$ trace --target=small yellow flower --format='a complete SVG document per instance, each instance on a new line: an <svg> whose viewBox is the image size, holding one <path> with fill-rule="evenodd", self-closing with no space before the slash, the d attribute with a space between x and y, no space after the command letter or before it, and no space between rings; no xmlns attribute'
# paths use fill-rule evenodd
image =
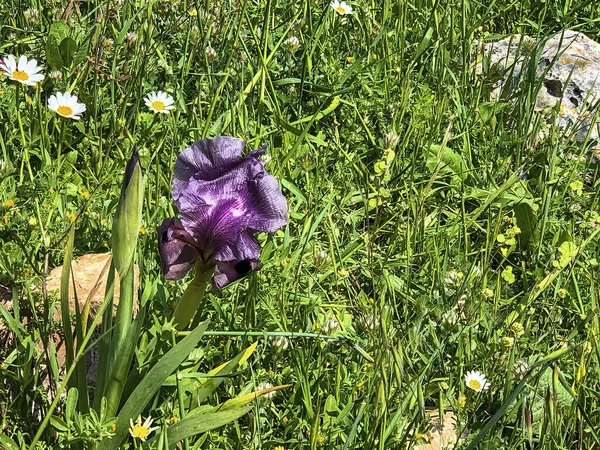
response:
<svg viewBox="0 0 600 450"><path fill-rule="evenodd" d="M354 61L354 57L352 56L348 56L346 59L347 63L352 63Z"/></svg>
<svg viewBox="0 0 600 450"><path fill-rule="evenodd" d="M197 9L193 8L195 9L191 9L188 13L190 17L197 17L198 14Z"/></svg>
<svg viewBox="0 0 600 450"><path fill-rule="evenodd" d="M90 195L88 191L82 191L81 194L82 198L86 199L89 198L89 194Z"/></svg>
<svg viewBox="0 0 600 450"><path fill-rule="evenodd" d="M9 208L14 206L15 203L14 200L10 199L5 202L5 206Z"/></svg>
<svg viewBox="0 0 600 450"><path fill-rule="evenodd" d="M357 383L356 388L360 390L361 389L363 389L365 384L364 381L359 381L361 382Z"/></svg>
<svg viewBox="0 0 600 450"><path fill-rule="evenodd" d="M69 217L71 221L72 222L76 222L74 221L78 218L77 217L74 213L71 213L70 212Z"/></svg>
<svg viewBox="0 0 600 450"><path fill-rule="evenodd" d="M174 415L168 420L172 423L177 423L179 420L177 416Z"/></svg>
<svg viewBox="0 0 600 450"><path fill-rule="evenodd" d="M272 448L274 449L272 450L285 450L285 447L281 446L276 446Z"/></svg>
<svg viewBox="0 0 600 450"><path fill-rule="evenodd" d="M111 431L114 431L112 432L116 431L116 425L114 422L111 426Z"/></svg>
<svg viewBox="0 0 600 450"><path fill-rule="evenodd" d="M523 324L519 322L514 322L510 327L511 330L515 335L520 336L524 334L524 328Z"/></svg>
<svg viewBox="0 0 600 450"><path fill-rule="evenodd" d="M4 214L3 219L6 225L7 224L9 223L9 218L6 214L5 216Z"/></svg>
<svg viewBox="0 0 600 450"><path fill-rule="evenodd" d="M26 96L26 100L27 104L31 105L33 102L32 98L28 96Z"/></svg>
<svg viewBox="0 0 600 450"><path fill-rule="evenodd" d="M269 376L273 377L275 374L273 370L271 368L268 372Z"/></svg>
<svg viewBox="0 0 600 450"><path fill-rule="evenodd" d="M153 431L159 428L157 427L151 427L153 421L149 415L143 423L140 415L137 419L135 425L132 419L130 419L130 427L129 432L132 437L140 439L143 443Z"/></svg>
<svg viewBox="0 0 600 450"><path fill-rule="evenodd" d="M288 416L284 416L282 420L283 424L287 424L289 420L287 417Z"/></svg>
<svg viewBox="0 0 600 450"><path fill-rule="evenodd" d="M141 234L145 234L146 232L146 231L145 227L141 226L140 225L139 232Z"/></svg>
<svg viewBox="0 0 600 450"><path fill-rule="evenodd" d="M583 183L580 181L572 181L574 182L570 183L570 186L573 192L577 194L579 196L581 196L583 192Z"/></svg>
<svg viewBox="0 0 600 450"><path fill-rule="evenodd" d="M325 438L323 436L319 436L319 438L317 440L318 445L322 445L325 441Z"/></svg>

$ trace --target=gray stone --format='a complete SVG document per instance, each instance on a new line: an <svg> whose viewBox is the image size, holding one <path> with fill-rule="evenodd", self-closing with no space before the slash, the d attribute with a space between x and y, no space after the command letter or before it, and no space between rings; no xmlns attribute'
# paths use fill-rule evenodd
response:
<svg viewBox="0 0 600 450"><path fill-rule="evenodd" d="M553 36L545 42L539 42L543 47L537 66L533 68L536 80L541 85L536 99L535 110L542 114L547 114L560 102L559 110L556 121L557 127L572 135L578 142L583 142L589 134L592 139L599 139L600 120L594 113L600 99L600 44L578 32L567 30ZM503 93L511 94L525 77L539 44L530 37L517 34L495 42L484 44L484 54L489 60L490 71L501 70L504 74L492 93L491 97L493 101L498 101ZM482 73L482 64L479 60L476 69L477 73Z"/></svg>

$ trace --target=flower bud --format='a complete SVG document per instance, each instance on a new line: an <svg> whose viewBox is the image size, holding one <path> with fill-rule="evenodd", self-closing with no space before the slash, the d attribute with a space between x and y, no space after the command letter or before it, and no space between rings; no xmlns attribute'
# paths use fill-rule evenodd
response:
<svg viewBox="0 0 600 450"><path fill-rule="evenodd" d="M123 277L131 267L137 244L138 231L141 225L143 197L143 179L137 146L135 147L132 156L127 165L119 201L113 222L112 234L113 260L116 269L120 277Z"/></svg>

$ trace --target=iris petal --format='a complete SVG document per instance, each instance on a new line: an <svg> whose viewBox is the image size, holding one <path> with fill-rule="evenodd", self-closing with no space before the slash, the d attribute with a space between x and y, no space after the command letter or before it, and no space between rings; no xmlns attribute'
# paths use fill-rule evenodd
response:
<svg viewBox="0 0 600 450"><path fill-rule="evenodd" d="M238 159L245 146L245 141L236 138L224 136L220 136L215 139L206 139L198 141L179 155L175 164L173 184L173 197L177 201L188 181L193 177L206 177L211 175L215 176L226 171L226 166Z"/></svg>
<svg viewBox="0 0 600 450"><path fill-rule="evenodd" d="M260 251L258 244L252 245L255 240L245 238L244 232L275 231L287 223L287 203L280 190L276 179L265 171L261 161L250 155L245 157L226 161L225 165L228 170L224 173L221 166L195 174L187 183L185 189L181 190L178 200L180 215L183 225L196 239L201 247L218 260L225 260L257 258Z"/></svg>
<svg viewBox="0 0 600 450"><path fill-rule="evenodd" d="M166 280L177 280L182 279L195 264L198 254L194 247L189 244L195 242L183 227L180 220L176 218L170 218L164 220L162 224L158 229L159 251L161 262L161 268Z"/></svg>
<svg viewBox="0 0 600 450"><path fill-rule="evenodd" d="M242 260L240 261L230 261L218 262L216 266L213 278L213 286L216 290L220 290L227 285L244 277L253 271L261 270L262 264L256 260Z"/></svg>

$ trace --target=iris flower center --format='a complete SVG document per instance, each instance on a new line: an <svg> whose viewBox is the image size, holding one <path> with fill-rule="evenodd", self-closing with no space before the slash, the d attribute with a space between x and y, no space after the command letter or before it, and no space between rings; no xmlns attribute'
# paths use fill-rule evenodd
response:
<svg viewBox="0 0 600 450"><path fill-rule="evenodd" d="M27 81L29 79L29 75L24 71L14 70L12 76L15 80L23 81Z"/></svg>
<svg viewBox="0 0 600 450"><path fill-rule="evenodd" d="M478 380L474 379L473 379L469 381L469 387L475 390L477 390L481 388L481 384Z"/></svg>
<svg viewBox="0 0 600 450"><path fill-rule="evenodd" d="M149 436L150 432L150 430L144 426L142 425L135 425L131 430L131 434L135 437L141 439L145 439Z"/></svg>
<svg viewBox="0 0 600 450"><path fill-rule="evenodd" d="M158 111L161 111L165 109L165 103L159 100L156 100L152 102L152 108Z"/></svg>
<svg viewBox="0 0 600 450"><path fill-rule="evenodd" d="M69 116L73 114L73 110L71 107L63 105L62 105L58 107L57 111L61 116L65 116L65 117Z"/></svg>

